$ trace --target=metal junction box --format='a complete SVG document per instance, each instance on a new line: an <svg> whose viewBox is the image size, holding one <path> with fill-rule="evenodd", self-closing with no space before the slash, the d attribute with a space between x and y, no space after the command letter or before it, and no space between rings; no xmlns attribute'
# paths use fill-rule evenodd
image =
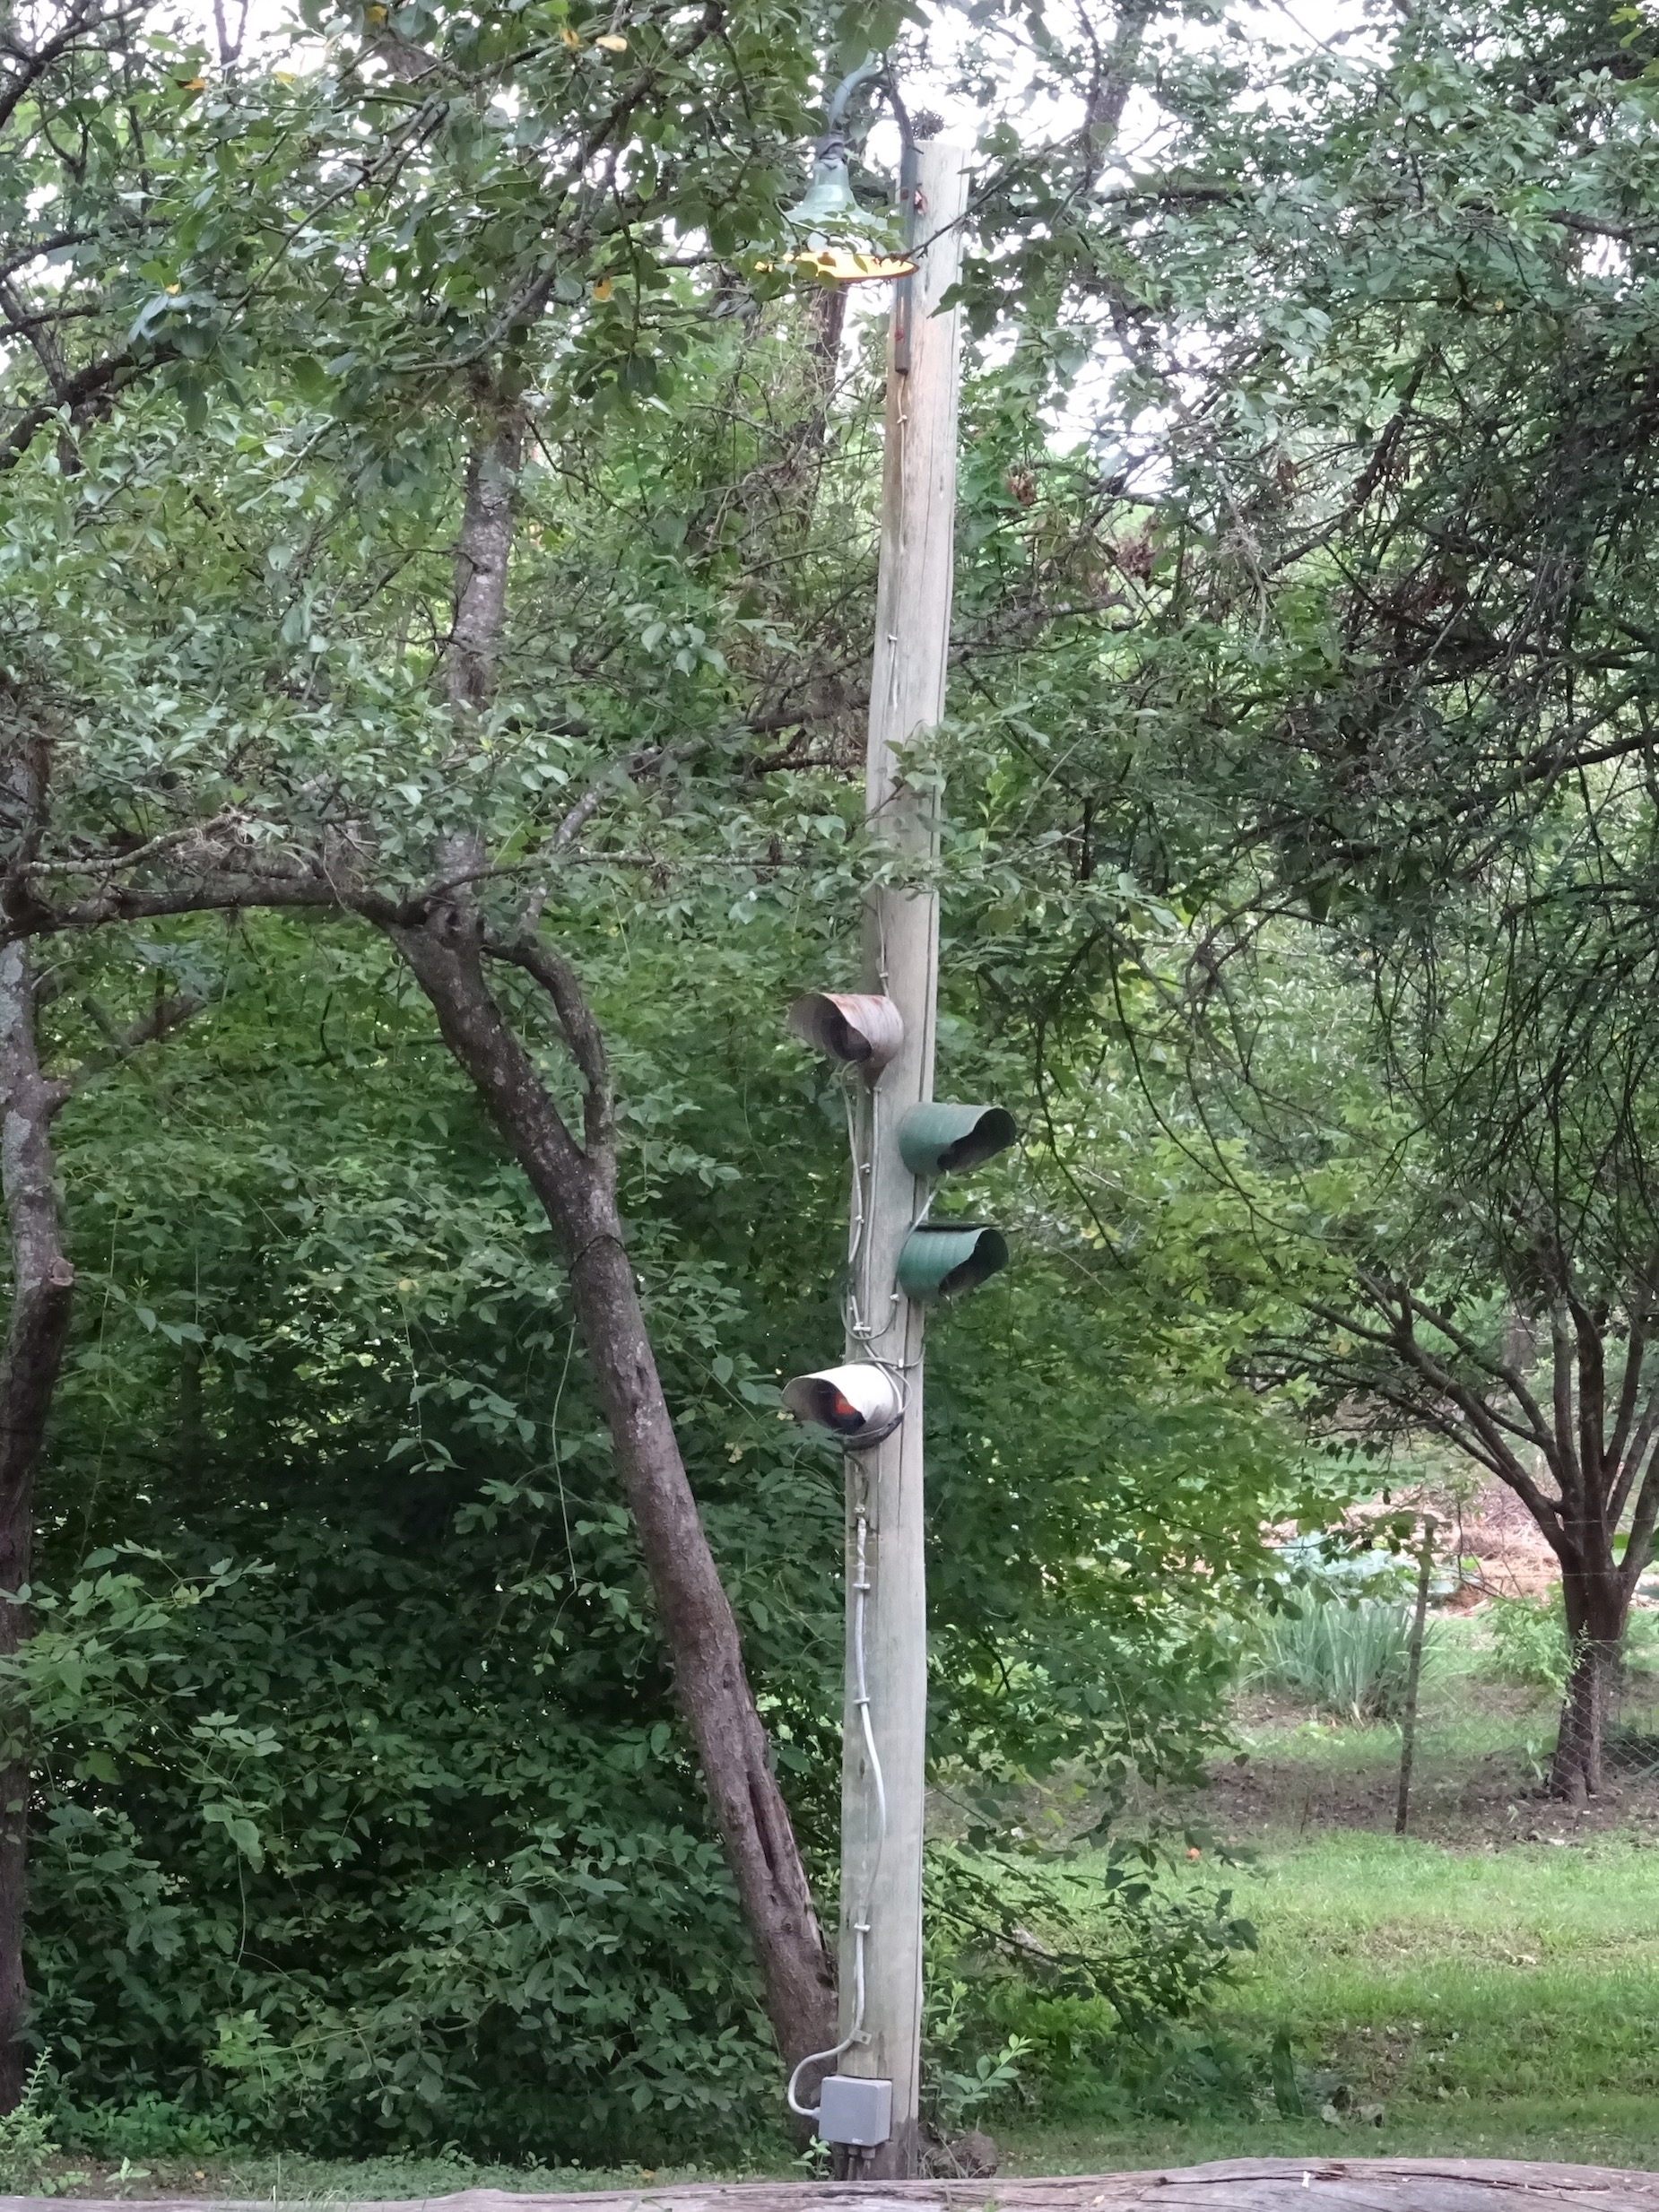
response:
<svg viewBox="0 0 1659 2212"><path fill-rule="evenodd" d="M825 2143L872 2148L887 2141L891 2132L892 2081L838 2074L825 2078L821 2084L818 2135Z"/></svg>

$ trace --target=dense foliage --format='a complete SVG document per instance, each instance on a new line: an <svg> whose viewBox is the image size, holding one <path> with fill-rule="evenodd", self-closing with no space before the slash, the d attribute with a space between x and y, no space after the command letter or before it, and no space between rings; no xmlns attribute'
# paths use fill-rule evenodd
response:
<svg viewBox="0 0 1659 2212"><path fill-rule="evenodd" d="M75 2104L156 2092L224 2130L329 2144L422 2135L590 2156L744 2131L770 2109L774 2069L725 1872L714 1848L547 1235L391 965L339 936L265 924L227 954L225 994L153 1076L78 1101L62 1143L84 1302L46 1488L40 1630L22 1661L41 1779L31 1941L41 2034ZM975 1829L1003 1837L1029 1775L1110 1788L1124 1761L1185 1765L1203 1741L1226 1666L1214 1633L1214 1592L1253 1585L1261 1514L1288 1499L1280 1445L1245 1403L1169 1365L1191 1323L1153 1289L1079 1279L1052 1217L1011 1277L940 1333L933 1364L934 1737L941 1783ZM733 989L776 1008L815 939L761 918L703 976L685 972L692 939L616 951L614 1019L630 1052L630 1206L656 1345L799 1824L823 1874L833 1858L840 1661L838 1463L777 1417L777 1378L830 1343L843 1155L838 1102L773 1023L730 1018ZM1167 1921L1134 1908L1116 1941L1156 1976ZM1231 1940L1199 1899L1183 1941L1213 1969ZM1152 1987L1184 2011L1202 1973Z"/></svg>
<svg viewBox="0 0 1659 2212"><path fill-rule="evenodd" d="M1231 21L1212 41L1163 37L1156 85L1169 122L1084 205L1016 169L1006 204L1040 220L977 275L983 317L1040 291L1099 426L1099 471L1057 458L1037 468L1031 533L1099 603L1060 653L1048 639L1023 657L1024 743L1007 753L991 841L1008 873L986 953L1047 1072L1060 1149L1081 1175L1099 1172L1101 1125L1125 1080L1153 1102L1173 1148L1208 1170L1243 1257L1250 1371L1379 1453L1434 1436L1517 1493L1559 1557L1575 1663L1553 1780L1569 1796L1598 1787L1601 1696L1659 1513L1654 1362L1653 637L1641 620L1653 534L1654 26L1642 12L1485 4L1357 17L1313 50L1287 54ZM1051 840L1047 871L1029 859L1039 824Z"/></svg>

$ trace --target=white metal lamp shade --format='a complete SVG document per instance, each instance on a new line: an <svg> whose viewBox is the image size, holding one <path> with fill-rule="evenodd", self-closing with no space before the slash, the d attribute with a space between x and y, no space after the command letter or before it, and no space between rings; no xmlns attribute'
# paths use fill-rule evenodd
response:
<svg viewBox="0 0 1659 2212"><path fill-rule="evenodd" d="M904 1393L897 1376L874 1362L860 1362L797 1376L786 1384L783 1393L784 1405L800 1422L830 1430L848 1450L862 1450L879 1443L897 1427L904 1411Z"/></svg>
<svg viewBox="0 0 1659 2212"><path fill-rule="evenodd" d="M794 1036L821 1054L845 1065L856 1066L873 1079L878 1077L903 1044L903 1018L891 1000L882 994L808 993L796 999L788 1011L787 1026Z"/></svg>

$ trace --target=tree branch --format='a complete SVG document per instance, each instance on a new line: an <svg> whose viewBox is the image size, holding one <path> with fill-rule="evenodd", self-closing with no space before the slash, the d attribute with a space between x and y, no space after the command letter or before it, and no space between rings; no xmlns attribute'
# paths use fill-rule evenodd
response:
<svg viewBox="0 0 1659 2212"><path fill-rule="evenodd" d="M159 1041L187 1023L206 1008L207 1001L182 992L159 999L146 1013L118 1031L91 998L83 1002L84 1010L108 1039L108 1052L83 1062L53 1082L52 1089L61 1094L58 1105L99 1077L130 1061L149 1044Z"/></svg>
<svg viewBox="0 0 1659 2212"><path fill-rule="evenodd" d="M107 17L100 17L92 0L76 0L62 29L43 45L29 52L13 48L20 65L8 74L8 81L0 86L0 130L32 87L54 63L68 51L85 32L119 21L126 11L118 6Z"/></svg>
<svg viewBox="0 0 1659 2212"><path fill-rule="evenodd" d="M1521 1497L1548 1539L1554 1544L1562 1526L1559 1509L1540 1490L1505 1441L1498 1418L1475 1392L1436 1360L1414 1334L1411 1294L1400 1293L1399 1321L1394 1339L1396 1355L1456 1406L1492 1455L1501 1479Z"/></svg>
<svg viewBox="0 0 1659 2212"><path fill-rule="evenodd" d="M603 1037L573 968L561 954L540 939L521 935L507 941L484 937L484 950L493 958L518 967L538 983L552 1001L565 1041L584 1080L584 1141L588 1158L595 1162L611 1158L615 1143L614 1099Z"/></svg>
<svg viewBox="0 0 1659 2212"><path fill-rule="evenodd" d="M1622 1376L1611 1434L1605 1444L1605 1461L1616 1476L1620 1472L1640 1392L1641 1372L1647 1345L1646 1331L1642 1322L1633 1319L1630 1323ZM1614 1510L1611 1524L1616 1526L1618 1514Z"/></svg>
<svg viewBox="0 0 1659 2212"><path fill-rule="evenodd" d="M24 456L38 432L61 408L68 407L72 412L91 399L131 379L145 364L129 351L88 366L73 376L53 397L27 411L0 449L0 473L11 469ZM151 361L165 358L161 351L152 351Z"/></svg>

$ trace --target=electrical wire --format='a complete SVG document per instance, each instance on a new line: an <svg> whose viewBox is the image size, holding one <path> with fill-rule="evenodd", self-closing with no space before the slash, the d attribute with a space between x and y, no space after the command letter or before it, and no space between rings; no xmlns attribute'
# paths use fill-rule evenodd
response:
<svg viewBox="0 0 1659 2212"><path fill-rule="evenodd" d="M873 1175L874 1145L873 1101L872 1097L872 1125L871 1157L868 1162L863 1158L855 1101L856 1095L851 1084L844 1084L843 1091L851 1165L851 1214L847 1264L848 1284L844 1305L844 1318L849 1333L863 1340L858 1305L858 1273L869 1211L865 1193L865 1175Z"/></svg>
<svg viewBox="0 0 1659 2212"><path fill-rule="evenodd" d="M879 1328L864 1319L863 1293L867 1289L869 1255L865 1250L866 1234L873 1209L874 1165L879 1141L880 1092L869 1091L870 1133L867 1157L861 1144L854 1090L850 1084L843 1092L851 1160L851 1193L847 1287L843 1300L843 1318L847 1335L870 1358L893 1379L900 1392L900 1418L908 1395L902 1365L881 1358L872 1349L875 1340L890 1323L892 1312L899 1303L897 1287L890 1296L888 1318Z"/></svg>
<svg viewBox="0 0 1659 2212"><path fill-rule="evenodd" d="M863 2039L866 1990L866 1944L870 1932L870 1915L884 1851L889 1819L884 1774L875 1740L867 1679L866 1624L871 1585L868 1554L870 1515L867 1470L859 1467L855 1509L855 1566L852 1646L853 1698L870 1778L877 1823L862 1908L850 1924L853 1939L854 1999L847 2034L831 2047L804 2055L792 2070L786 2090L787 2107L799 2117L817 2121L822 2105L805 2106L796 2095L802 2077L812 2066L833 2064ZM864 1317L870 1254L865 1247L874 1200L873 1183L879 1141L880 1091L866 1090L870 1120L867 1154L862 1141L856 1092L850 1083L843 1092L851 1167L847 1286L842 1310L848 1337L894 1382L899 1399L899 1421L908 1402L909 1385L903 1364L882 1360L871 1350L877 1332ZM890 1311L899 1304L896 1286L890 1302ZM882 944L882 981L885 985L885 948Z"/></svg>
<svg viewBox="0 0 1659 2212"><path fill-rule="evenodd" d="M866 1882L867 1895L873 1895L882 1857L888 1825L884 1775L873 1736L865 1669L865 1616L872 1586L868 1577L867 1551L868 1526L867 1475L861 1470L861 1491L856 1512L856 1557L854 1657L855 1698L870 1770L877 1814L877 1826L874 1852Z"/></svg>
<svg viewBox="0 0 1659 2212"><path fill-rule="evenodd" d="M871 1774L877 1820L874 1847L864 1885L864 1900L860 1917L851 1923L854 1939L854 2002L848 2033L834 2047L805 2055L793 2069L786 2088L786 2104L797 2116L817 2120L821 2106L804 2107L795 2093L802 2075L811 2066L838 2060L862 2039L865 2000L865 1945L870 1930L869 1914L882 1858L888 1823L884 1776L875 1742L870 1711L865 1661L865 1626L867 1602L872 1588L868 1574L869 1510L866 1476L862 1473L856 1507L856 1555L853 1648L854 1700L859 1714L862 1737Z"/></svg>

